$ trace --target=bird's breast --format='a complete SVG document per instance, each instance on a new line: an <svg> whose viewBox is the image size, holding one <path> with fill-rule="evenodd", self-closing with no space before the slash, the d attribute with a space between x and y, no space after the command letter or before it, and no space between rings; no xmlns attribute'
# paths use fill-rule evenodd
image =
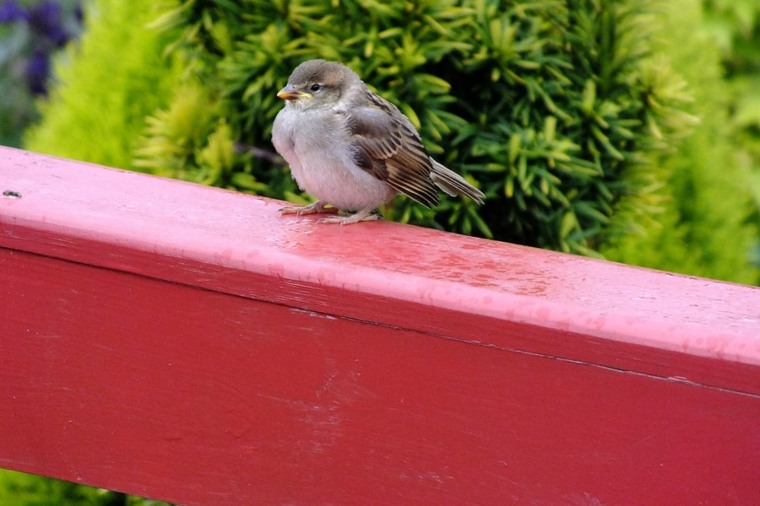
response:
<svg viewBox="0 0 760 506"><path fill-rule="evenodd" d="M290 166L292 175L301 189L317 198L341 209L356 210L374 208L391 199L396 194L388 185L357 165L354 158L355 148L343 115L318 111L289 111L287 107L278 114L273 130L273 144Z"/></svg>

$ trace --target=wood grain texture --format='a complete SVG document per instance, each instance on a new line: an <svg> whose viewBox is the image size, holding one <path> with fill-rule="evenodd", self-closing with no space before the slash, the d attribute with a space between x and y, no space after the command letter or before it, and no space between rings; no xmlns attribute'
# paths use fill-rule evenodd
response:
<svg viewBox="0 0 760 506"><path fill-rule="evenodd" d="M14 191L22 198L0 198L0 404L0 465L186 504L493 504L519 500L533 504L747 504L760 495L760 289L670 274L389 223L364 223L345 227L317 225L312 218L279 217L281 202L0 148L0 191Z"/></svg>

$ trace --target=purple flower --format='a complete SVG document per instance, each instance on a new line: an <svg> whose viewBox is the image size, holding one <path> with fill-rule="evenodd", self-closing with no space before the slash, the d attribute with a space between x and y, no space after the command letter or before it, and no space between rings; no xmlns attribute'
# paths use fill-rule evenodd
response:
<svg viewBox="0 0 760 506"><path fill-rule="evenodd" d="M30 10L30 25L34 31L44 35L52 41L55 45L59 47L65 44L69 38L68 34L63 26L62 11L60 4L52 0L44 0Z"/></svg>
<svg viewBox="0 0 760 506"><path fill-rule="evenodd" d="M45 51L35 51L31 56L27 62L26 69L26 78L28 86L31 92L36 95L43 95L47 94L47 81L50 70L50 57Z"/></svg>
<svg viewBox="0 0 760 506"><path fill-rule="evenodd" d="M0 23L9 23L21 20L29 20L29 14L25 7L16 0L3 0L0 4Z"/></svg>

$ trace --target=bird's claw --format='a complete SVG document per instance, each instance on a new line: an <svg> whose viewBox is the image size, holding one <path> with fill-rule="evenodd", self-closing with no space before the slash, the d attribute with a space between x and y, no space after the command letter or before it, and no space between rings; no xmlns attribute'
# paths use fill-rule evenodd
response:
<svg viewBox="0 0 760 506"><path fill-rule="evenodd" d="M373 221L381 218L378 214L373 213L371 209L361 210L353 214L347 215L338 215L339 209L332 207L324 207L328 204L318 201L306 206L289 206L279 209L280 214L293 214L297 216L321 213L332 213L333 215L319 219L316 223L346 225L356 223L363 221Z"/></svg>
<svg viewBox="0 0 760 506"><path fill-rule="evenodd" d="M280 214L294 214L298 216L310 214L327 213L336 213L339 211L334 208L325 208L326 204L320 201L304 206L287 206L279 209Z"/></svg>

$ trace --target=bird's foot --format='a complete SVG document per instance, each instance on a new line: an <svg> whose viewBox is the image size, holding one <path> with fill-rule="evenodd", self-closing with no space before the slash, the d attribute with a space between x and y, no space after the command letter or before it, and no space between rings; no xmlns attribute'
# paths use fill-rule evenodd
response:
<svg viewBox="0 0 760 506"><path fill-rule="evenodd" d="M328 224L333 224L346 225L356 223L363 221L372 221L380 219L379 215L372 212L372 208L367 210L362 210L350 215L344 216L331 216L320 219L317 223Z"/></svg>
<svg viewBox="0 0 760 506"><path fill-rule="evenodd" d="M339 211L334 208L325 208L326 202L318 201L305 206L289 206L279 209L280 214L294 214L298 216L302 215L322 213L335 213Z"/></svg>

